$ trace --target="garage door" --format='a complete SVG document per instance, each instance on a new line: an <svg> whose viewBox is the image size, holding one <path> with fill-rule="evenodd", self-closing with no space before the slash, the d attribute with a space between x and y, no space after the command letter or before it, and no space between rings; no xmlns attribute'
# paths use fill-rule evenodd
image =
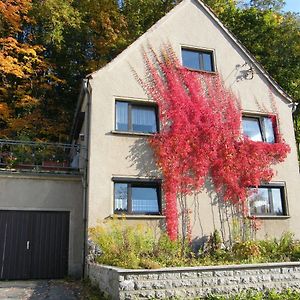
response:
<svg viewBox="0 0 300 300"><path fill-rule="evenodd" d="M11 279L38 279L61 278L67 275L68 263L68 248L69 226L69 212L27 211L2 211L0 213L0 279L4 280Z"/></svg>

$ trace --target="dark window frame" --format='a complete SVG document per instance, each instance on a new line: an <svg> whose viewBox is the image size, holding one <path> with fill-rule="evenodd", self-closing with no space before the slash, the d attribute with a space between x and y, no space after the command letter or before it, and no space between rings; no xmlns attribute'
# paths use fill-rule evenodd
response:
<svg viewBox="0 0 300 300"><path fill-rule="evenodd" d="M190 70L195 71L202 72L213 73L213 74L217 72L216 70L215 51L211 49L195 48L191 48L182 46L181 49L181 51L182 65L186 68ZM188 51L198 53L199 57L199 69L193 68L188 67L183 64L183 51ZM210 56L211 70L205 70L204 67L204 61L203 54L209 54Z"/></svg>
<svg viewBox="0 0 300 300"><path fill-rule="evenodd" d="M251 214L251 208L249 203L249 213L250 217L253 216L260 218L269 217L274 217L272 218L281 217L289 217L288 203L286 186L285 182L280 182L282 183L276 183L262 184L258 186L258 190L260 188L264 188L268 189L268 199L270 206L270 213L265 213ZM276 214L274 211L274 206L273 198L272 189L278 189L280 190L282 209L283 214Z"/></svg>
<svg viewBox="0 0 300 300"><path fill-rule="evenodd" d="M160 128L159 127L159 113L158 106L157 104L153 102L149 103L146 103L142 101L131 100L121 99L116 99L115 102L115 124L114 129L116 132L137 133L144 134L144 133L148 134L152 134L159 133ZM147 107L154 108L156 123L156 132L151 132L135 131L133 130L132 121L132 108L134 108L135 107L139 108L142 107ZM117 129L117 103L119 102L128 103L128 117L127 115L128 121L128 129L124 131L125 130L121 130Z"/></svg>
<svg viewBox="0 0 300 300"><path fill-rule="evenodd" d="M246 119L251 120L257 120L262 138L262 142L268 143L272 143L267 141L266 128L264 123L264 119L267 118L271 119L270 116L266 115L257 115L243 114L242 116L242 120ZM277 141L276 134L276 128L274 128L274 124L272 124L273 133L274 137L274 143L278 142ZM250 136L249 139L251 140Z"/></svg>
<svg viewBox="0 0 300 300"><path fill-rule="evenodd" d="M161 180L148 180L142 179L122 178L113 178L113 182L114 186L113 193L114 197L113 198L113 206L114 214L137 215L144 215L161 216L162 214L162 199ZM156 189L158 205L158 212L136 212L132 210L132 196L131 198L132 191L132 187L145 187L154 188ZM115 184L118 184L116 183L127 184L127 210L116 210L115 203Z"/></svg>

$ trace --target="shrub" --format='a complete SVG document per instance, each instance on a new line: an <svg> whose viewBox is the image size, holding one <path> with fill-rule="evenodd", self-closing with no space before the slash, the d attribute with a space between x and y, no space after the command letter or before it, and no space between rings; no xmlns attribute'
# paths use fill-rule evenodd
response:
<svg viewBox="0 0 300 300"><path fill-rule="evenodd" d="M285 232L279 240L275 239L270 239L262 240L257 242L259 245L262 252L263 257L270 261L283 261L298 260L300 257L300 246L299 242L294 240L294 235L289 232Z"/></svg>
<svg viewBox="0 0 300 300"><path fill-rule="evenodd" d="M207 243L196 255L192 250L191 246L187 242L183 243L179 240L171 240L167 234L162 233L158 236L153 229L140 225L130 226L122 220L112 220L99 226L90 229L90 236L94 243L99 246L102 254L96 258L97 263L112 265L127 268L139 268L154 269L162 267L208 265L249 263L258 262L295 261L300 260L300 243L296 241L291 233L284 233L280 239L268 239L260 241L249 240L235 242L231 249L225 249L222 245L220 235L217 230L211 235Z"/></svg>
<svg viewBox="0 0 300 300"><path fill-rule="evenodd" d="M256 241L249 240L249 241L242 242L238 242L234 244L232 248L233 256L234 256L236 260L244 260L255 261L255 260L260 258L261 256L261 251L260 247Z"/></svg>
<svg viewBox="0 0 300 300"><path fill-rule="evenodd" d="M121 220L114 220L102 225L90 229L90 236L93 241L100 246L103 254L96 259L99 263L117 266L127 268L140 268L141 260L151 254L153 250L155 240L153 232L148 228L140 225L134 226L128 226Z"/></svg>

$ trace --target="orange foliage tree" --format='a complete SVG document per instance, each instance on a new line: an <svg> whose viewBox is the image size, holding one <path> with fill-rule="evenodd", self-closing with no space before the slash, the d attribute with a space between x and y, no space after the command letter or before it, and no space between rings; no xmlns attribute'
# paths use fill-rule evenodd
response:
<svg viewBox="0 0 300 300"><path fill-rule="evenodd" d="M48 91L60 80L52 75L48 64L43 56L44 47L33 43L32 38L28 29L34 22L28 15L31 8L31 0L0 0L0 64L0 138L20 138L24 136L32 134L34 131L39 132L42 137L48 135L51 128L51 122L42 114L45 97ZM54 129L59 131L59 125Z"/></svg>

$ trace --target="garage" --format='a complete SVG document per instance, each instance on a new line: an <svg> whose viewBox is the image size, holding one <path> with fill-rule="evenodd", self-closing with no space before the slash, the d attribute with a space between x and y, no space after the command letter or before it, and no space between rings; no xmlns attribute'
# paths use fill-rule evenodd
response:
<svg viewBox="0 0 300 300"><path fill-rule="evenodd" d="M70 216L68 211L31 211L9 210L0 210L0 280L19 279L47 279L62 278L68 275L69 232Z"/></svg>

